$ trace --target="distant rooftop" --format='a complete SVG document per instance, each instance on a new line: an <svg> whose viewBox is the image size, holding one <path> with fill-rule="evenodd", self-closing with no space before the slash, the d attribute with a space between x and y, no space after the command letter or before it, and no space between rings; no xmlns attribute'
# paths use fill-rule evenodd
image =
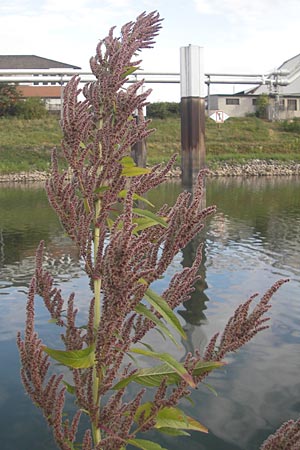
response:
<svg viewBox="0 0 300 450"><path fill-rule="evenodd" d="M0 69L7 69L11 70L18 69L53 69L57 68L64 69L81 69L80 67L73 65L49 59L41 57L34 55L0 55Z"/></svg>

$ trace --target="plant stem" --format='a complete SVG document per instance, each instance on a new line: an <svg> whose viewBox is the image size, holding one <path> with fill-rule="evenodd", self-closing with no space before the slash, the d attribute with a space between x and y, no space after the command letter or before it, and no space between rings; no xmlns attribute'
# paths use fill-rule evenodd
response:
<svg viewBox="0 0 300 450"><path fill-rule="evenodd" d="M98 425L98 421L100 409L100 399L98 394L99 390L99 379L96 367L94 364L93 371L93 399L94 405L98 405L98 411L96 416L96 420L92 424L92 431L93 435L94 445L97 445L101 440L101 433L100 429ZM100 325L101 317L101 278L94 280L94 294L95 298L94 309L94 328L96 334ZM97 257L99 245L100 230L100 226L95 226L94 233L94 264L96 264ZM95 213L94 217L96 225L101 209L101 200L97 199L95 203ZM103 126L103 120L99 119L98 127L100 130ZM99 144L99 159L102 155L102 147L100 142ZM103 110L103 106L100 106L100 116L102 116ZM99 167L98 171L101 172L101 167Z"/></svg>

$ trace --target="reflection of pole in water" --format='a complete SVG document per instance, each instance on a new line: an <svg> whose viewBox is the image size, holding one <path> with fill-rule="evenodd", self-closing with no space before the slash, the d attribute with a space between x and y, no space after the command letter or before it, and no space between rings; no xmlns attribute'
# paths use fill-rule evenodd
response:
<svg viewBox="0 0 300 450"><path fill-rule="evenodd" d="M1 266L4 262L5 257L4 250L4 244L3 231L1 228L0 233L0 258Z"/></svg>
<svg viewBox="0 0 300 450"><path fill-rule="evenodd" d="M206 264L204 232L200 232L182 251L183 258L182 263L183 267L191 267L195 257L198 248L203 242L202 253L202 261L198 272L201 277L194 285L195 290L192 292L189 300L183 303L184 309L177 312L185 319L186 323L184 327L187 335L187 340L183 344L187 351L193 351L197 348L201 352L205 347L207 342L207 338L201 326L207 320L203 311L207 308L205 303L210 300L204 292L207 288L206 277ZM206 193L204 189L202 209L206 207Z"/></svg>
<svg viewBox="0 0 300 450"><path fill-rule="evenodd" d="M201 279L196 282L194 286L195 290L191 294L190 299L183 303L184 309L177 311L186 321L184 328L187 335L187 340L183 342L183 344L187 351L194 351L194 349L199 349L200 353L205 347L207 342L207 338L201 326L202 324L206 323L206 317L203 311L207 308L205 303L210 300L205 293L207 286L205 279L205 246L203 246L202 253L202 260L199 272ZM183 259L182 264L184 267L189 266L191 261L193 260L193 256L199 244L199 238L197 235L183 250Z"/></svg>

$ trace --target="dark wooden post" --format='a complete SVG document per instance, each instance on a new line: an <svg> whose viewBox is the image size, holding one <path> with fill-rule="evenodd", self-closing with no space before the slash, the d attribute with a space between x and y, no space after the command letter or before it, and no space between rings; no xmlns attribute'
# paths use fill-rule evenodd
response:
<svg viewBox="0 0 300 450"><path fill-rule="evenodd" d="M131 156L138 167L146 167L147 154L147 150L146 139L142 139L142 140L135 143L131 148ZM136 112L135 119L138 123L141 121L145 120L145 115L143 110Z"/></svg>
<svg viewBox="0 0 300 450"><path fill-rule="evenodd" d="M203 51L203 47L189 45L180 49L180 69L181 91L181 143L182 153L181 157L182 179L183 186L192 187L200 169L205 167L205 109L204 88Z"/></svg>
<svg viewBox="0 0 300 450"><path fill-rule="evenodd" d="M146 140L144 139L140 141L139 141L132 146L131 149L131 156L138 167L146 167L146 161L147 153Z"/></svg>

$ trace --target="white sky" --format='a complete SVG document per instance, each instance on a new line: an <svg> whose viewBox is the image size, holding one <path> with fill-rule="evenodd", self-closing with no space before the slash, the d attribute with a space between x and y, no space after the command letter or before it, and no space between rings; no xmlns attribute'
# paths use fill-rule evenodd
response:
<svg viewBox="0 0 300 450"><path fill-rule="evenodd" d="M142 11L158 10L164 19L163 26L154 49L143 51L143 70L155 72L179 72L179 48L190 44L204 46L204 64L206 72L227 73L265 73L279 66L286 60L300 53L299 31L300 27L300 0L295 0L0 0L0 54L32 54L79 66L86 70L89 70L89 58L93 55L98 41L106 36L110 27L116 25L118 34L121 25L136 18ZM151 101L180 101L179 85L154 85ZM212 92L234 92L234 86L214 85Z"/></svg>

